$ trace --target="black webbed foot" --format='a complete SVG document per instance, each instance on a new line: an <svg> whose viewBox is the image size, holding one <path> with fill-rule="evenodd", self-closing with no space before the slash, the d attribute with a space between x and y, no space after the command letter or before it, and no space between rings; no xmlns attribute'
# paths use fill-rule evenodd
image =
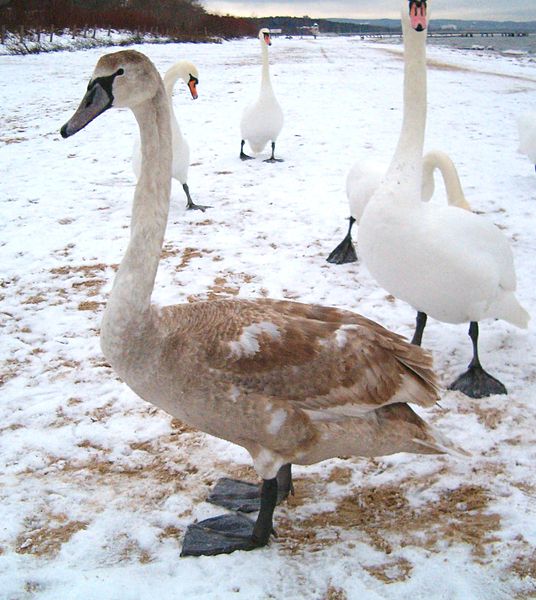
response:
<svg viewBox="0 0 536 600"><path fill-rule="evenodd" d="M212 208L212 206L206 205L199 205L195 203L191 202L193 203L187 203L186 209L189 210L199 210L203 212L208 208Z"/></svg>
<svg viewBox="0 0 536 600"><path fill-rule="evenodd" d="M284 160L283 159L275 158L275 143L274 140L271 144L271 154L270 158L264 160L263 162L272 163L280 162L284 162Z"/></svg>
<svg viewBox="0 0 536 600"><path fill-rule="evenodd" d="M217 482L207 499L208 502L228 509L248 513L260 510L261 485L224 477ZM294 495L294 489L292 479L292 470L290 464L285 464L279 470L276 477L277 485L277 494L276 501L278 505L285 500L290 494Z"/></svg>
<svg viewBox="0 0 536 600"><path fill-rule="evenodd" d="M246 513L259 511L260 505L260 485L228 478L221 478L216 484L207 499L208 502L228 509Z"/></svg>
<svg viewBox="0 0 536 600"><path fill-rule="evenodd" d="M188 184L184 183L182 187L184 191L187 198L187 204L186 209L189 210L201 210L203 213L207 208L211 208L211 206L197 205L199 204L194 203L191 197Z"/></svg>
<svg viewBox="0 0 536 600"><path fill-rule="evenodd" d="M225 515L205 520L201 522L188 527L183 544L181 556L190 556L211 555L234 552L236 550L250 550L267 545L273 532L273 515L278 495L278 483L277 478L263 480L260 495L259 513L255 524L246 517L239 514ZM290 465L286 465L287 469L290 474Z"/></svg>
<svg viewBox="0 0 536 600"><path fill-rule="evenodd" d="M326 260L330 263L335 264L343 264L355 262L358 260L355 248L353 244L351 236L347 235L342 241L329 255Z"/></svg>
<svg viewBox="0 0 536 600"><path fill-rule="evenodd" d="M481 398L497 394L507 394L507 389L501 382L488 373L479 365L470 365L467 371L458 377L447 389L459 391L472 398Z"/></svg>
<svg viewBox="0 0 536 600"><path fill-rule="evenodd" d="M251 160L254 158L244 153L243 149L245 144L245 140L241 140L241 146L240 155L239 155L241 160Z"/></svg>
<svg viewBox="0 0 536 600"><path fill-rule="evenodd" d="M330 253L326 260L333 264L344 264L354 262L358 260L354 245L352 239L351 231L356 220L352 215L349 219L349 226L347 234L340 244Z"/></svg>
<svg viewBox="0 0 536 600"><path fill-rule="evenodd" d="M237 550L251 550L263 545L253 538L254 522L241 514L230 514L212 518L190 525L187 530L184 538L181 556L209 556L213 555L231 553Z"/></svg>

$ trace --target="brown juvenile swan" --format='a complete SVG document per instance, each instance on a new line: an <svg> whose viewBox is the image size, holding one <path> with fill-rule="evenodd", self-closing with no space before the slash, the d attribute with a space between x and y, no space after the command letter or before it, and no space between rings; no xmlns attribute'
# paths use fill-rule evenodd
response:
<svg viewBox="0 0 536 600"><path fill-rule="evenodd" d="M110 107L131 107L141 132L142 168L134 196L130 242L116 276L104 314L101 331L101 349L117 374L141 397L196 428L244 447L251 455L255 469L262 479L260 511L255 523L235 513L190 526L182 554L212 554L267 545L273 530L272 517L277 500L278 480L284 496L291 488L290 463L309 464L342 455L373 456L400 452L443 453L451 444L428 426L405 402L429 407L439 399L429 354L362 316L345 310L269 299L205 301L157 308L150 304L168 216L172 157L169 103L160 76L151 61L139 52L128 50L105 55L98 62L80 106L61 131L63 138L73 135Z"/></svg>

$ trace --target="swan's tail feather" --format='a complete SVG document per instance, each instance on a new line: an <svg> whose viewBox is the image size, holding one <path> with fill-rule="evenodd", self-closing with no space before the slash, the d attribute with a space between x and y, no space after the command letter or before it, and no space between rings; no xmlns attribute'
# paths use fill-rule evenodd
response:
<svg viewBox="0 0 536 600"><path fill-rule="evenodd" d="M434 453L440 453L447 454L458 457L466 457L471 456L471 454L453 443L434 428L428 425L427 427L428 431L427 432L431 439L421 439L415 438L412 440L414 443L430 450Z"/></svg>
<svg viewBox="0 0 536 600"><path fill-rule="evenodd" d="M513 293L509 293L504 295L500 301L493 307L493 316L506 321L520 328L527 329L530 318L530 315L520 304Z"/></svg>
<svg viewBox="0 0 536 600"><path fill-rule="evenodd" d="M398 403L382 407L376 411L382 424L382 429L388 440L399 439L399 451L405 451L422 454L447 454L455 456L470 456L467 452L455 444L440 432L426 422L405 403Z"/></svg>

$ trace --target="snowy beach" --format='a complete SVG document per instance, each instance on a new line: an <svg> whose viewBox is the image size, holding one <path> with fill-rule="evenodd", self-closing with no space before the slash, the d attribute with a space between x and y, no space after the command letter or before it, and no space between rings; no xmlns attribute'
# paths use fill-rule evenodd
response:
<svg viewBox="0 0 536 600"><path fill-rule="evenodd" d="M116 269L128 244L131 203L135 183L130 160L138 129L129 110L104 115L71 140L61 140L58 130L77 108L98 57L113 48L26 56L0 56L1 281L0 512L0 599L13 600L186 600L211 599L399 600L409 598L467 600L523 599L536 597L536 367L534 323L525 332L500 321L481 322L480 352L483 365L504 382L510 394L477 400L444 390L440 405L418 413L469 453L470 457L397 455L372 459L342 458L294 469L296 495L275 510L276 538L264 549L215 557L179 558L182 539L188 524L223 512L204 500L219 476L256 478L245 450L193 430L141 400L118 380L102 356L98 337L101 317ZM272 82L286 119L276 150L284 163L266 164L260 159L241 163L239 123L243 107L258 94L260 78L259 41L135 46L153 60L161 73L183 57L199 67L199 99L194 102L182 82L176 86L173 104L191 153L189 184L194 202L212 206L205 212L186 212L183 190L174 182L166 240L152 300L161 305L201 299L271 297L329 305L356 311L409 338L414 331L414 311L379 288L361 262L335 267L324 260L347 229L346 173L358 157L390 161L400 132L402 109L402 45L323 37L312 39L275 39L270 51ZM534 108L536 70L533 62L515 57L483 56L435 46L429 48L427 150L439 148L453 157L471 207L497 224L512 243L518 278L518 298L532 315L536 315L534 213L536 174L527 157L517 154L516 116ZM466 326L429 322L422 345L433 352L436 369L445 388L465 368L472 354ZM446 202L442 184L437 178L434 202Z"/></svg>

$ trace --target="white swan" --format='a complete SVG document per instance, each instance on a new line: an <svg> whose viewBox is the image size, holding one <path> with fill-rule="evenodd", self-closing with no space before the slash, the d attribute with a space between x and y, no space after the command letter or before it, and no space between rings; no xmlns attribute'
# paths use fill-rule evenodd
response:
<svg viewBox="0 0 536 600"><path fill-rule="evenodd" d="M260 41L262 56L262 72L260 93L258 99L253 103L247 106L243 113L240 124L241 134L241 142L240 159L245 160L253 158L243 152L246 139L254 153L260 153L268 142L271 142L271 157L263 162L279 162L283 159L274 158L276 140L283 126L284 118L282 110L274 94L270 79L268 53L268 48L271 44L270 31L264 28L259 31L258 37Z"/></svg>
<svg viewBox="0 0 536 600"><path fill-rule="evenodd" d="M352 228L355 223L359 223L365 207L385 176L387 167L375 162L367 161L357 161L349 171L346 181L346 192L349 203L350 213L350 222L347 234L340 244L330 253L326 260L333 264L344 264L357 261L357 256L352 239ZM456 169L451 159L446 153L436 150L432 150L423 157L422 196L422 201L430 201L435 189L434 172L437 168L441 172L447 194L448 205L470 210L470 206L465 198Z"/></svg>
<svg viewBox="0 0 536 600"><path fill-rule="evenodd" d="M256 522L234 514L207 520L189 528L182 554L212 554L266 545L272 532L272 520L279 484L284 495L292 489L290 463L310 464L338 455L380 455L398 452L443 453L451 444L428 426L405 402L429 406L439 399L429 354L362 316L338 309L269 299L196 302L158 308L150 304L168 216L172 158L169 104L160 76L148 58L132 49L103 56L98 62L82 102L72 118L61 128L62 137L72 136L109 107L130 107L139 123L142 148L142 166L133 201L130 242L116 276L103 317L100 342L105 356L120 378L140 396L192 426L246 448L263 482L260 499L260 512Z"/></svg>
<svg viewBox="0 0 536 600"><path fill-rule="evenodd" d="M419 344L427 315L448 323L471 322L469 333L473 343L473 359L467 371L450 386L474 397L506 392L505 386L482 369L478 357L478 321L487 318L500 318L520 327L527 327L529 315L515 298L516 279L512 254L508 240L494 224L473 213L448 206L436 206L421 201L422 155L426 117L426 1L412 1L404 4L402 19L404 38L404 117L397 148L385 178L365 209L360 222L360 253L371 275L390 293L412 305L418 312L417 326L413 342Z"/></svg>
<svg viewBox="0 0 536 600"><path fill-rule="evenodd" d="M532 164L536 167L536 112L528 112L522 114L518 117L517 122L519 137L519 146L518 151L523 154L527 155Z"/></svg>
<svg viewBox="0 0 536 600"><path fill-rule="evenodd" d="M190 161L190 148L182 133L173 108L173 90L176 82L180 79L186 83L193 99L198 99L197 87L199 80L198 70L194 64L186 60L181 60L168 69L164 76L164 84L169 101L171 110L172 142L173 152L172 175L182 186L187 198L187 209L197 209L203 211L209 206L198 205L193 202L190 193L188 183L188 173ZM132 161L133 171L138 179L141 171L141 154L140 139L134 143Z"/></svg>
<svg viewBox="0 0 536 600"><path fill-rule="evenodd" d="M423 167L421 188L422 200L426 202L430 201L434 194L435 188L434 171L439 170L441 174L446 192L448 205L470 211L471 207L466 198L463 190L457 170L451 158L444 152L437 150L431 150L424 155L423 160Z"/></svg>

